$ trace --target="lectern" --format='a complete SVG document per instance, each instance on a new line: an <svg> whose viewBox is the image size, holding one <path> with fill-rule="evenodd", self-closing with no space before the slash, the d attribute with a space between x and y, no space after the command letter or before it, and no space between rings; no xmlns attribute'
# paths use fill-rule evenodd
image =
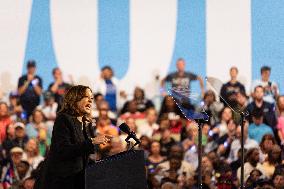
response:
<svg viewBox="0 0 284 189"><path fill-rule="evenodd" d="M147 189L147 185L146 176L145 166L144 151L142 150L130 150L108 157L105 159L98 161L86 169L86 189Z"/></svg>

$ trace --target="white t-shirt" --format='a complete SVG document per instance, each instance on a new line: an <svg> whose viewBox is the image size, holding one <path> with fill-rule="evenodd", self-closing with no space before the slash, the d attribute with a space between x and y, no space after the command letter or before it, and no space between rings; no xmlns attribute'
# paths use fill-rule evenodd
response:
<svg viewBox="0 0 284 189"><path fill-rule="evenodd" d="M274 99L275 93L279 94L279 90L278 86L275 82L271 81L264 81L260 80L256 80L254 81L253 81L251 89L252 94L254 91L255 87L260 85L260 86L264 87L265 91L264 93L264 97L263 99L268 102L273 104L274 102L275 104L275 97ZM276 91L274 90L275 88L276 90Z"/></svg>

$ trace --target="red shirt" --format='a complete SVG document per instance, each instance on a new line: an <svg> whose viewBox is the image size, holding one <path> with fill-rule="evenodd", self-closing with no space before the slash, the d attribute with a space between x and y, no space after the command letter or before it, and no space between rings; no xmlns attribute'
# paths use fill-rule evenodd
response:
<svg viewBox="0 0 284 189"><path fill-rule="evenodd" d="M6 130L9 124L10 125L12 122L9 116L5 117L4 117L0 119L0 143L2 143L6 138Z"/></svg>

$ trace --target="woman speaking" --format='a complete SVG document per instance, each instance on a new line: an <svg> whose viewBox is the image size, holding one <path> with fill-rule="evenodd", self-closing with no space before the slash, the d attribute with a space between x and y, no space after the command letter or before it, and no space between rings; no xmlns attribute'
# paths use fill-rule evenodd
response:
<svg viewBox="0 0 284 189"><path fill-rule="evenodd" d="M101 135L95 136L90 117L93 101L93 95L91 89L86 86L78 85L69 89L64 98L62 108L58 113L54 125L52 135L50 150L42 169L40 179L37 179L35 188L41 189L45 188L52 189L60 189L64 188L73 189L85 189L85 170L88 160L89 155L93 153L99 144L105 144L110 141L112 136L106 135Z"/></svg>

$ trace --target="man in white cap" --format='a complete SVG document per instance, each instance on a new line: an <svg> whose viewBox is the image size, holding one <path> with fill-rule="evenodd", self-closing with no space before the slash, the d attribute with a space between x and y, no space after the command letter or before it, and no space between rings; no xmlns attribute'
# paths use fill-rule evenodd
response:
<svg viewBox="0 0 284 189"><path fill-rule="evenodd" d="M20 122L16 122L14 125L15 129L15 137L14 142L15 146L17 146L23 149L24 149L25 146L28 140L28 138L26 134L25 124L24 126L24 124Z"/></svg>
<svg viewBox="0 0 284 189"><path fill-rule="evenodd" d="M19 147L15 147L10 150L11 157L11 161L3 168L2 172L3 174L1 180L2 183L4 188L11 188L9 187L15 188L19 187L19 186L23 180L29 176L30 176L30 172L31 170L29 164L25 161L22 160L24 152L25 151L21 148Z"/></svg>

